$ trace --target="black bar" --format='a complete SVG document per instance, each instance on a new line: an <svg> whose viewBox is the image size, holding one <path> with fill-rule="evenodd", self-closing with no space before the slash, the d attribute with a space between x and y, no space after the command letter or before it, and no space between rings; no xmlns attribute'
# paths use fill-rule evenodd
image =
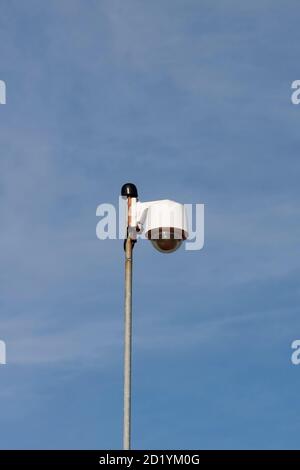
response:
<svg viewBox="0 0 300 470"><path fill-rule="evenodd" d="M274 462L284 464L288 461L296 462L300 461L300 452L296 450L275 451L266 451L260 450L248 451L236 451L230 450L226 451L180 450L155 450L123 451L107 450L103 451L91 450L36 450L38 451L30 450L2 450L0 453L0 467L6 469L13 468L17 465L25 466L30 463L30 468L43 468L43 465L53 465L68 466L73 465L80 468L124 468L134 469L138 467L142 467L147 468L149 465L156 466L162 465L167 466L174 465L179 467L186 466L198 467L204 464L227 464L240 466L246 463L270 463Z"/></svg>

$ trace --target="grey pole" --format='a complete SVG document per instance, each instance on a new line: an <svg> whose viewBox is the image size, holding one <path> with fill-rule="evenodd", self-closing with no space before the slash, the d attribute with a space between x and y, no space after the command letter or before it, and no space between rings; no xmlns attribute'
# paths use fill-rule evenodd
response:
<svg viewBox="0 0 300 470"><path fill-rule="evenodd" d="M127 197L127 237L124 243L125 257L125 291L124 340L124 411L123 434L123 450L130 450L131 446L131 368L132 346L132 264L133 248L135 241L131 239L131 235L130 231L132 227L131 207L132 203L132 198L138 199L138 194L136 186L131 183L127 183L122 186L121 193L122 197Z"/></svg>
<svg viewBox="0 0 300 470"><path fill-rule="evenodd" d="M131 366L132 344L132 265L133 245L133 241L128 237L125 242L125 318L124 341L124 416L123 439L123 449L128 451L131 447Z"/></svg>

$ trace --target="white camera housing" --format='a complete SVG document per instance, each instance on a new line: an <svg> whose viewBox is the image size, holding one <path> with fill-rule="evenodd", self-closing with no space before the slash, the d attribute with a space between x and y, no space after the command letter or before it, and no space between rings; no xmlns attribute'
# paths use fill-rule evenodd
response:
<svg viewBox="0 0 300 470"><path fill-rule="evenodd" d="M132 219L132 223L136 224L137 230L139 231L143 230L147 239L151 240L154 247L159 251L165 253L170 253L176 251L181 245L183 240L185 240L188 236L188 227L186 211L184 205L171 200L160 200L142 203L137 201L132 207L132 214L136 212L136 222L133 215Z"/></svg>

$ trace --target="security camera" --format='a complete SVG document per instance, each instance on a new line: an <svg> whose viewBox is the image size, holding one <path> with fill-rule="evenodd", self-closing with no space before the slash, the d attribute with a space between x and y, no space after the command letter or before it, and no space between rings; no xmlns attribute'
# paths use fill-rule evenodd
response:
<svg viewBox="0 0 300 470"><path fill-rule="evenodd" d="M159 251L163 253L171 253L177 250L188 236L187 219L184 205L170 200L159 200L146 203L137 203L137 212L139 221L137 225L143 228L146 238L150 240L153 246Z"/></svg>
<svg viewBox="0 0 300 470"><path fill-rule="evenodd" d="M184 205L171 200L161 200L146 202L140 202L138 199L138 194L136 186L131 183L126 183L121 190L122 197L127 198L127 236L135 242L138 234L144 233L146 238L150 240L153 246L159 251L163 253L171 253L177 250L188 237L188 227L186 211Z"/></svg>

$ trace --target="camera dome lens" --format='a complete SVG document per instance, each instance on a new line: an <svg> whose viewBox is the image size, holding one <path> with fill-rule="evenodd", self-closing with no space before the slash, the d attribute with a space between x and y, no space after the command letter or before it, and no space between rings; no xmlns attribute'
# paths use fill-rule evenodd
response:
<svg viewBox="0 0 300 470"><path fill-rule="evenodd" d="M152 245L159 251L165 253L170 253L175 251L181 246L182 242L182 240L170 239L158 239L156 240L151 240Z"/></svg>
<svg viewBox="0 0 300 470"><path fill-rule="evenodd" d="M177 250L181 246L182 242L185 238L185 234L184 234L183 230L172 227L163 228L165 227L161 227L155 229L149 230L146 234L147 238L151 240L152 245L159 251L163 253L171 253Z"/></svg>

